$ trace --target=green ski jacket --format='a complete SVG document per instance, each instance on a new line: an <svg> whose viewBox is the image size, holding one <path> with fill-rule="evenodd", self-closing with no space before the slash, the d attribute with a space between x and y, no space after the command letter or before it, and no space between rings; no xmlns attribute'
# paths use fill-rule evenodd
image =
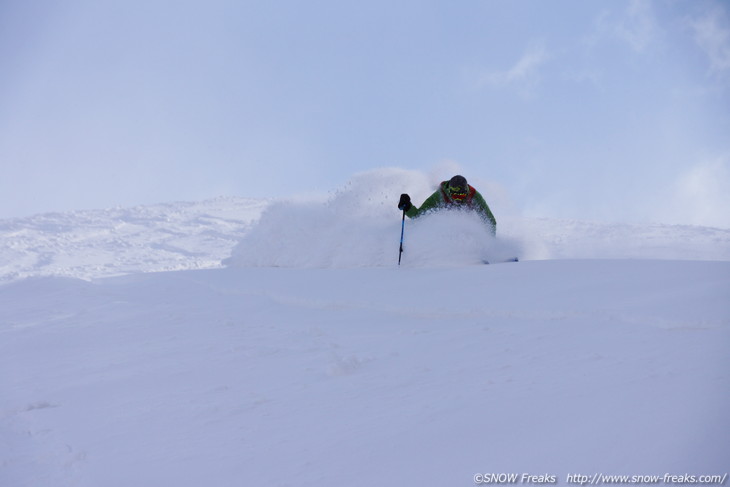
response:
<svg viewBox="0 0 730 487"><path fill-rule="evenodd" d="M406 213L407 217L414 218L420 216L430 211L445 208L467 208L476 212L490 228L492 235L496 235L496 220L483 197L476 189L469 185L469 192L466 200L462 203L457 202L452 199L446 190L449 181L445 181L440 184L440 188L436 191L424 201L419 209L414 204Z"/></svg>

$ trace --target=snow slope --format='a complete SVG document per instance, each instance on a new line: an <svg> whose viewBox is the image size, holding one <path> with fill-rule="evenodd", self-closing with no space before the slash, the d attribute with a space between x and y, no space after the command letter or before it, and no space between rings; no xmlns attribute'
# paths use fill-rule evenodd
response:
<svg viewBox="0 0 730 487"><path fill-rule="evenodd" d="M323 202L260 202L238 199L51 215L2 222L0 307L0 486L329 486L474 485L475 473L512 473L556 476L556 483L568 484L568 474L683 475L724 475L730 468L730 267L728 230L695 227L643 226L500 218L500 239L483 248L469 243L475 233L466 235L459 256L443 251L451 236L471 231L468 217L460 214L408 222L403 266L396 267L400 220L390 207L391 188L382 187L382 172L355 177L351 187ZM525 260L516 264L468 265L475 257L518 250ZM355 204L381 187L386 201ZM407 178L421 193L428 190L427 182Z"/></svg>
<svg viewBox="0 0 730 487"><path fill-rule="evenodd" d="M182 202L149 206L43 214L25 218L0 220L0 281L40 275L59 275L86 279L132 273L217 267L222 259L229 256L231 248L259 217L269 202L244 198L221 198L200 202Z"/></svg>
<svg viewBox="0 0 730 487"><path fill-rule="evenodd" d="M38 278L5 285L0 295L2 338L0 349L3 391L0 422L3 485L153 486L318 485L470 485L477 472L524 472L564 476L569 473L644 474L714 474L727 472L729 456L730 361L729 262L603 261L543 261L454 269L231 269L145 274L89 282L63 278Z"/></svg>

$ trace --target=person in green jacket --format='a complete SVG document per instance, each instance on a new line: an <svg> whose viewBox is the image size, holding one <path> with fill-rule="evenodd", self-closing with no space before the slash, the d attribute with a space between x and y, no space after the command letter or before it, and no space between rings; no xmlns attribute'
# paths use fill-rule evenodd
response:
<svg viewBox="0 0 730 487"><path fill-rule="evenodd" d="M463 208L475 211L489 227L492 235L496 235L496 220L489 207L483 197L477 190L467 183L466 179L460 175L456 175L448 181L443 181L435 192L424 201L420 208L413 205L408 194L402 194L399 201L398 208L403 211L410 218L414 218L434 210L448 208L459 209Z"/></svg>

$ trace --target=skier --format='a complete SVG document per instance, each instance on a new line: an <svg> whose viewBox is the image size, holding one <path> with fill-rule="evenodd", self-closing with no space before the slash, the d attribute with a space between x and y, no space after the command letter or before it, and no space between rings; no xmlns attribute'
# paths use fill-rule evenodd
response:
<svg viewBox="0 0 730 487"><path fill-rule="evenodd" d="M496 235L496 220L483 197L477 190L467 183L466 179L460 175L456 175L448 181L444 181L440 184L440 188L424 201L419 209L412 204L408 194L402 194L397 207L411 219L422 215L432 210L447 208L466 208L475 211L489 227L492 235Z"/></svg>

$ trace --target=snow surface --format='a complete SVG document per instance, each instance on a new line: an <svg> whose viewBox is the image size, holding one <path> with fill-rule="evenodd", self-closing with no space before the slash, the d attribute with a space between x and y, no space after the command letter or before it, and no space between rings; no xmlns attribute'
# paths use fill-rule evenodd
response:
<svg viewBox="0 0 730 487"><path fill-rule="evenodd" d="M0 486L444 486L473 485L475 473L550 474L566 485L568 473L645 475L726 474L730 467L730 230L690 226L632 225L507 217L495 203L499 238L492 241L467 214L436 214L406 223L403 266L396 266L401 223L395 203L402 190L424 199L435 183L424 175L398 170L380 170L354 177L351 184L324 200L257 201L241 198L47 215L0 221ZM519 264L472 265L475 261L514 253L523 258Z"/></svg>

